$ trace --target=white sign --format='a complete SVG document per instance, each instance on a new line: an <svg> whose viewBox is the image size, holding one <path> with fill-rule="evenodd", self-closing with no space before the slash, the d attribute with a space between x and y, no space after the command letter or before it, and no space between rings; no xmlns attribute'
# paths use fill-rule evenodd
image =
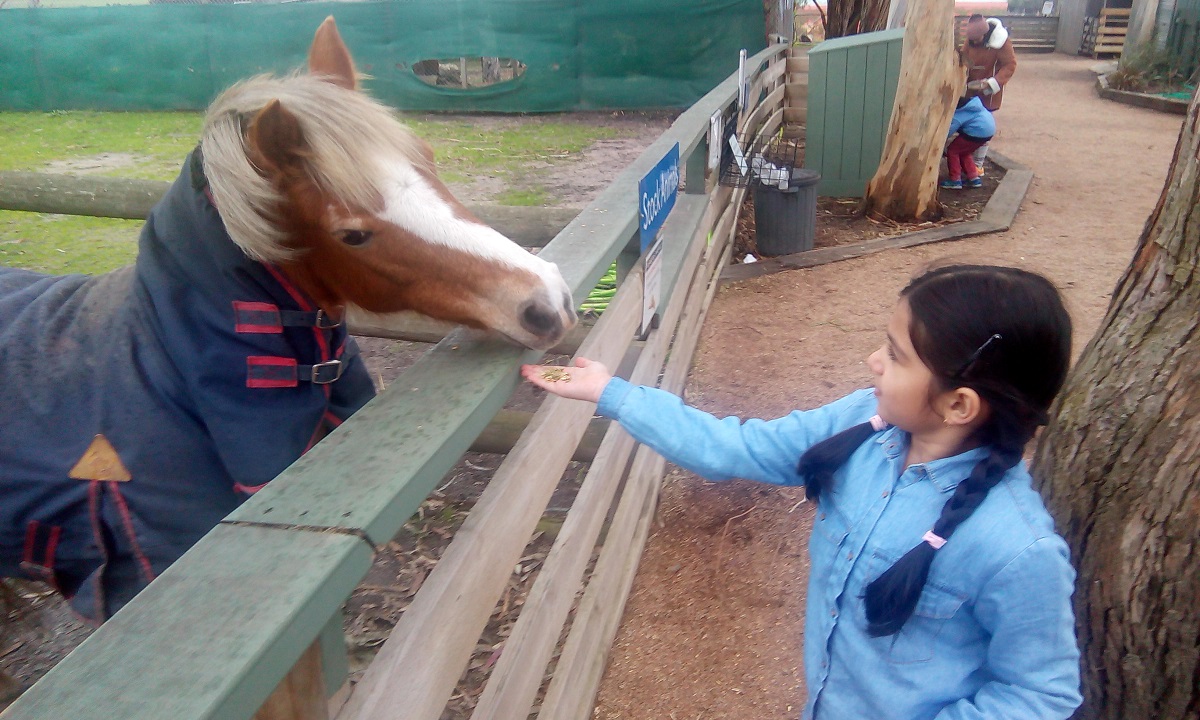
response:
<svg viewBox="0 0 1200 720"><path fill-rule="evenodd" d="M739 113L744 112L749 98L749 91L746 74L746 69L747 51L742 48L739 53L738 84L738 107Z"/></svg>
<svg viewBox="0 0 1200 720"><path fill-rule="evenodd" d="M710 124L708 132L708 168L714 171L718 169L721 153L721 139L723 134L724 128L723 110L717 109L710 118Z"/></svg>
<svg viewBox="0 0 1200 720"><path fill-rule="evenodd" d="M729 139L729 143L734 159L737 164L742 175L745 176L749 170L744 154L735 135L731 135Z"/></svg>

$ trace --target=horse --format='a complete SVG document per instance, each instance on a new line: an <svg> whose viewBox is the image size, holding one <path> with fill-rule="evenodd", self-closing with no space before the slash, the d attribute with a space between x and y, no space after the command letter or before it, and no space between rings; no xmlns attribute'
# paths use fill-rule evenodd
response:
<svg viewBox="0 0 1200 720"><path fill-rule="evenodd" d="M24 577L51 583L83 617L102 623L221 520L373 396L373 385L343 320L350 313L385 317L413 311L444 321L485 329L531 349L547 349L577 322L570 291L556 266L538 258L473 217L438 179L431 149L385 107L360 91L353 61L331 16L315 31L306 72L251 78L228 88L209 106L198 145L141 230L136 264L104 275L49 276L18 269L0 269L0 408L6 423L0 438L0 577Z"/></svg>

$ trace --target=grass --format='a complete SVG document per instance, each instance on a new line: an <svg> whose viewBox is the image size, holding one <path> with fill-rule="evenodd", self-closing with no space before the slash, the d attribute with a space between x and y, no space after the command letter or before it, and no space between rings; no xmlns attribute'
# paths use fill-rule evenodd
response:
<svg viewBox="0 0 1200 720"><path fill-rule="evenodd" d="M0 113L0 170L67 171L54 163L85 164L107 154L120 156L110 169L96 170L97 174L144 179L170 180L178 172L182 158L196 145L203 117L198 113L133 113L72 111L45 113Z"/></svg>
<svg viewBox="0 0 1200 720"><path fill-rule="evenodd" d="M523 189L511 189L503 191L496 196L496 202L501 205L516 206L541 206L549 204L551 199L547 189L540 187Z"/></svg>
<svg viewBox="0 0 1200 720"><path fill-rule="evenodd" d="M554 165L566 162L598 140L615 137L616 130L536 118L528 118L488 129L459 120L437 121L405 117L404 122L433 146L440 173L447 182L464 182L481 175L493 175L504 180L519 180L531 164Z"/></svg>
<svg viewBox="0 0 1200 720"><path fill-rule="evenodd" d="M1188 97L1195 91L1196 81L1196 71L1190 71L1183 58L1147 42L1124 53L1117 70L1108 75L1109 86L1118 90L1156 94L1182 94Z"/></svg>
<svg viewBox="0 0 1200 720"><path fill-rule="evenodd" d="M202 125L202 113L126 113L58 111L47 113L0 113L0 171L23 171L79 173L153 180L172 180L178 173L183 159L195 145ZM478 124L455 118L440 119L423 116L403 116L404 122L432 145L444 181L468 185L475 177L497 178L507 188L493 200L501 204L531 206L552 204L553 198L530 171L568 164L594 142L618 135L614 129L538 117L508 120L491 118ZM142 222L0 211L0 264L56 274L75 272L100 273L131 263L136 255L136 239Z"/></svg>

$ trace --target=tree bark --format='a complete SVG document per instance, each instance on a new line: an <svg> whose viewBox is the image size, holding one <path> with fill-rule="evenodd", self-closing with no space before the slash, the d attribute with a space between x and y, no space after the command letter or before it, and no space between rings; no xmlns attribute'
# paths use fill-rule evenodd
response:
<svg viewBox="0 0 1200 720"><path fill-rule="evenodd" d="M1164 191L1144 230L1129 268L1118 284L1105 319L1077 363L1052 413L1053 420L1039 441L1034 460L1034 474L1059 528L1071 547L1078 578L1074 605L1082 654L1084 704L1075 718L1182 720L1200 718L1200 482L1200 282L1196 276L1200 252L1200 199L1198 109L1194 99L1183 127Z"/></svg>
<svg viewBox="0 0 1200 720"><path fill-rule="evenodd" d="M897 221L926 221L939 218L943 209L937 199L937 180L940 161L956 100L962 93L965 81L965 68L961 66L955 44L953 17L954 0L912 0L907 8L900 72L895 102L884 144L884 152L875 175L868 184L862 206L864 212L878 214Z"/></svg>

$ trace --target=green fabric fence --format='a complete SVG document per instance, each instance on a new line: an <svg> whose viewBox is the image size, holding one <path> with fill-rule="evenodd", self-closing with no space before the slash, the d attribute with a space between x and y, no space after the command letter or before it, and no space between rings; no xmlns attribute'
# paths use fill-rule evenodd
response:
<svg viewBox="0 0 1200 720"><path fill-rule="evenodd" d="M204 108L218 92L239 79L263 72L284 72L303 64L314 30L325 17L332 14L361 71L370 76L364 86L377 98L405 110L524 112L689 106L736 69L739 48L752 54L766 46L761 0L443 0L390 0L386 2L325 2L269 4L184 4L0 10L0 110L195 110ZM526 64L525 73L516 79L474 90L431 86L417 77L411 66L421 60L459 57L508 57Z"/></svg>

